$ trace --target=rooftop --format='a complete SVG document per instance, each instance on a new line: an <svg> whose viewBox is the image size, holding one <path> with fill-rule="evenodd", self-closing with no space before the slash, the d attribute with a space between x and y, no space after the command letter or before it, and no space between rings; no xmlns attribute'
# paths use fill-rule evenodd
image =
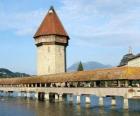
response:
<svg viewBox="0 0 140 116"><path fill-rule="evenodd" d="M71 82L76 81L76 82L80 81L84 81L105 80L135 80L140 79L140 67L113 67L115 68L102 69L87 71L83 71L67 73L55 74L40 76L30 77L16 78L12 78L0 79L0 84L22 84L39 83L50 83L61 82L59 83L66 82Z"/></svg>
<svg viewBox="0 0 140 116"><path fill-rule="evenodd" d="M40 36L54 35L65 36L68 38L69 38L69 37L62 24L53 7L51 7L48 12L40 26L34 36L34 38L36 38Z"/></svg>

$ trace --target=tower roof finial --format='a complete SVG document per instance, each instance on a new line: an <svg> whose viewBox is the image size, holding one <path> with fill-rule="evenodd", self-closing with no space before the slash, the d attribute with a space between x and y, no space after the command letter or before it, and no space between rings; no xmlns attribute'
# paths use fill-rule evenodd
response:
<svg viewBox="0 0 140 116"><path fill-rule="evenodd" d="M132 54L132 48L133 47L129 46L128 53L131 54Z"/></svg>
<svg viewBox="0 0 140 116"><path fill-rule="evenodd" d="M48 12L49 13L53 13L54 11L54 10L53 6L51 6Z"/></svg>
<svg viewBox="0 0 140 116"><path fill-rule="evenodd" d="M50 10L54 10L54 8L51 4L50 9Z"/></svg>

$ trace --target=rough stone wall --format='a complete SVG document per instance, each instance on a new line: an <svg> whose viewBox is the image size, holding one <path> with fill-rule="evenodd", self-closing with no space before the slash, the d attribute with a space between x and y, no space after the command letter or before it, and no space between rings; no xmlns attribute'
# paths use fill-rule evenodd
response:
<svg viewBox="0 0 140 116"><path fill-rule="evenodd" d="M39 46L37 49L37 74L40 75L45 75L59 73L65 72L65 47L60 45L41 45L43 46Z"/></svg>

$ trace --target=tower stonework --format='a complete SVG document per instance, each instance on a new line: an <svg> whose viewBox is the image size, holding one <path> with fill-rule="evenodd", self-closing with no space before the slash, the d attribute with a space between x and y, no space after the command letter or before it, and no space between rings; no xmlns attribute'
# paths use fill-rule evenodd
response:
<svg viewBox="0 0 140 116"><path fill-rule="evenodd" d="M44 75L60 73L66 72L66 48L68 45L69 36L68 35L64 28L55 11L53 8L54 7L51 7L48 12L46 16L38 29L34 36L36 47L37 45L37 75Z"/></svg>

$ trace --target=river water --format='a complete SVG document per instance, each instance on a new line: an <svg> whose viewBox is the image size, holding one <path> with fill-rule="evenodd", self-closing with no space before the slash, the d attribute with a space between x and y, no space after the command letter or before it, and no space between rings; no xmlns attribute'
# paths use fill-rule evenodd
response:
<svg viewBox="0 0 140 116"><path fill-rule="evenodd" d="M0 100L0 116L140 116L140 112L134 112L126 110L118 110L113 107L110 109L105 109L104 107L92 108L87 104L85 108L81 108L80 105L76 105L68 104L64 103L64 102L50 103L46 101L40 101L31 99L19 98L1 97Z"/></svg>

